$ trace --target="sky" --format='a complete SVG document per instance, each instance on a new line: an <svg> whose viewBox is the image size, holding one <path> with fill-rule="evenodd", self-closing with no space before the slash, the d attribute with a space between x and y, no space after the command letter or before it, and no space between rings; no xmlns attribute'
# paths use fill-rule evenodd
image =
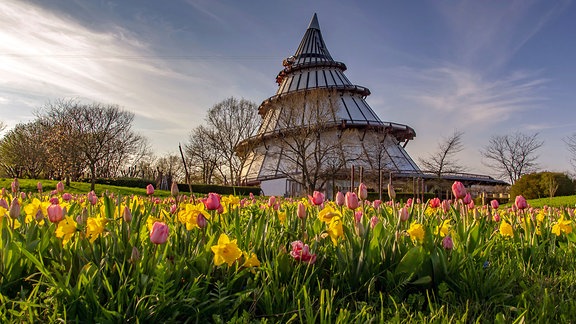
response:
<svg viewBox="0 0 576 324"><path fill-rule="evenodd" d="M468 173L496 174L483 163L480 150L487 145L491 136L517 133L537 134L544 144L537 152L540 169L561 172L574 171L564 139L576 131L576 5L572 0L403 1L293 0L289 1L185 0L156 1L148 0L1 0L0 5L0 119L9 127L34 120L40 108L58 99L68 98L116 105L135 114L134 129L148 138L157 156L178 152L178 143L186 143L193 128L204 123L206 112L215 104L229 97L244 98L259 104L277 91L275 77L282 68L282 60L295 52L313 15L317 13L324 41L333 58L347 65L346 75L351 82L372 90L367 101L382 120L410 125L417 133L405 148L416 162L437 150L437 144L457 131L463 132L464 150L455 156Z"/></svg>

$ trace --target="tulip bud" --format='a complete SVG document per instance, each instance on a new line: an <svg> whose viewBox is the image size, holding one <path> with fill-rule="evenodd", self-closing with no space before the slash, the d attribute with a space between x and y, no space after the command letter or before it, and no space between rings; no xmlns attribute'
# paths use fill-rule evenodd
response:
<svg viewBox="0 0 576 324"><path fill-rule="evenodd" d="M500 218L499 213L498 215L497 213L493 215L493 219L495 222L499 222L500 220Z"/></svg>
<svg viewBox="0 0 576 324"><path fill-rule="evenodd" d="M9 216L13 219L15 219L19 217L20 215L21 207L19 202L17 198L14 198L10 206L9 212Z"/></svg>
<svg viewBox="0 0 576 324"><path fill-rule="evenodd" d="M325 198L323 194L322 193L318 191L314 191L312 196L308 196L312 204L318 206L323 204Z"/></svg>
<svg viewBox="0 0 576 324"><path fill-rule="evenodd" d="M498 209L499 208L499 204L498 200L495 199L490 202L491 203L491 207L494 209Z"/></svg>
<svg viewBox="0 0 576 324"><path fill-rule="evenodd" d="M443 240L442 241L442 245L444 249L448 250L452 250L454 246L453 240L452 240L450 236L445 236Z"/></svg>
<svg viewBox="0 0 576 324"><path fill-rule="evenodd" d="M134 246L132 249L132 251L130 261L133 263L138 262L140 258L140 254L138 248Z"/></svg>
<svg viewBox="0 0 576 324"><path fill-rule="evenodd" d="M379 223L379 220L377 216L373 216L370 220L370 225L372 229Z"/></svg>
<svg viewBox="0 0 576 324"><path fill-rule="evenodd" d="M306 211L307 213L306 206L301 202L299 202L297 212L297 216L301 219L305 219L306 217Z"/></svg>
<svg viewBox="0 0 576 324"><path fill-rule="evenodd" d="M515 201L515 205L518 209L522 210L528 207L528 205L526 200L523 196L519 195L520 196L516 196Z"/></svg>
<svg viewBox="0 0 576 324"><path fill-rule="evenodd" d="M42 193L42 184L43 183L39 182L37 184L37 189L39 193Z"/></svg>
<svg viewBox="0 0 576 324"><path fill-rule="evenodd" d="M171 187L171 194L173 197L177 197L179 194L179 190L178 185L176 181L173 181Z"/></svg>
<svg viewBox="0 0 576 324"><path fill-rule="evenodd" d="M209 193L207 198L204 203L207 210L218 210L221 205L220 201L220 197L215 193Z"/></svg>
<svg viewBox="0 0 576 324"><path fill-rule="evenodd" d="M207 221L204 215L200 213L198 215L196 220L198 227L202 229L206 227L207 223Z"/></svg>
<svg viewBox="0 0 576 324"><path fill-rule="evenodd" d="M72 199L72 195L69 193L65 193L62 195L62 199L65 201L70 201Z"/></svg>
<svg viewBox="0 0 576 324"><path fill-rule="evenodd" d="M57 183L56 188L57 193L63 193L64 191L64 185L61 181Z"/></svg>
<svg viewBox="0 0 576 324"><path fill-rule="evenodd" d="M359 203L357 195L353 192L347 192L345 197L346 203L346 205L348 208L353 210L359 207Z"/></svg>
<svg viewBox="0 0 576 324"><path fill-rule="evenodd" d="M125 206L124 209L123 214L123 218L126 223L130 223L132 219L132 216L130 208L127 206Z"/></svg>
<svg viewBox="0 0 576 324"><path fill-rule="evenodd" d="M20 195L21 199L24 200L25 200L27 196L25 192L21 192Z"/></svg>
<svg viewBox="0 0 576 324"><path fill-rule="evenodd" d="M368 196L367 186L364 183L360 183L359 187L358 188L358 196L360 200L366 200L366 199Z"/></svg>
<svg viewBox="0 0 576 324"><path fill-rule="evenodd" d="M5 209L9 209L9 207L7 201L3 198L1 198L0 201L0 207L3 207Z"/></svg>
<svg viewBox="0 0 576 324"><path fill-rule="evenodd" d="M150 195L154 194L154 186L152 184L148 184L146 187L146 194L150 196Z"/></svg>
<svg viewBox="0 0 576 324"><path fill-rule="evenodd" d="M170 208L170 214L174 214L177 210L177 206L176 204L172 204Z"/></svg>
<svg viewBox="0 0 576 324"><path fill-rule="evenodd" d="M363 214L361 210L357 211L356 211L354 215L355 219L355 221L356 223L361 222Z"/></svg>
<svg viewBox="0 0 576 324"><path fill-rule="evenodd" d="M467 192L465 187L461 182L457 181L455 181L452 186L452 191L456 199L461 199L465 197Z"/></svg>
<svg viewBox="0 0 576 324"><path fill-rule="evenodd" d="M375 209L379 209L382 203L382 201L380 200L374 200L373 202L373 206Z"/></svg>
<svg viewBox="0 0 576 324"><path fill-rule="evenodd" d="M345 202L345 197L343 193L339 191L336 195L336 199L335 200L337 205L339 206L343 206Z"/></svg>
<svg viewBox="0 0 576 324"><path fill-rule="evenodd" d="M469 202L472 202L472 199L470 193L466 193L466 194L462 200L463 203L467 205L471 203Z"/></svg>
<svg viewBox="0 0 576 324"><path fill-rule="evenodd" d="M393 186L390 182L387 186L389 198L392 200L394 200L396 198L396 194Z"/></svg>
<svg viewBox="0 0 576 324"><path fill-rule="evenodd" d="M359 236L363 236L365 232L365 229L363 224L361 223L363 222L355 222L354 226L355 228L355 233Z"/></svg>
<svg viewBox="0 0 576 324"><path fill-rule="evenodd" d="M41 210L38 210L35 216L36 221L40 222L41 221L44 219L44 216Z"/></svg>
<svg viewBox="0 0 576 324"><path fill-rule="evenodd" d="M406 206L399 210L399 217L402 222L403 222L407 221L410 215L409 214L408 208Z"/></svg>
<svg viewBox="0 0 576 324"><path fill-rule="evenodd" d="M14 178L14 179L11 184L11 189L13 193L15 193L19 191L19 182L17 178Z"/></svg>
<svg viewBox="0 0 576 324"><path fill-rule="evenodd" d="M49 202L52 204L59 204L59 199L57 197L53 197L51 198L50 198Z"/></svg>
<svg viewBox="0 0 576 324"><path fill-rule="evenodd" d="M276 197L274 196L270 196L272 197L269 197L268 203L268 207L272 207L274 206L276 202Z"/></svg>
<svg viewBox="0 0 576 324"><path fill-rule="evenodd" d="M58 204L51 204L47 209L48 217L51 222L56 223L62 220L64 212L63 213L63 208Z"/></svg>
<svg viewBox="0 0 576 324"><path fill-rule="evenodd" d="M444 213L448 213L449 212L451 208L451 204L449 200L443 200L441 204L442 208L444 212Z"/></svg>

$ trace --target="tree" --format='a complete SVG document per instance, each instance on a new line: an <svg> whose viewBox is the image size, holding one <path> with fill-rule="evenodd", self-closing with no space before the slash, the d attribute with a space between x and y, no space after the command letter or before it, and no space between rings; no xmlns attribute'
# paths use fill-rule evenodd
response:
<svg viewBox="0 0 576 324"><path fill-rule="evenodd" d="M569 151L570 155L570 161L573 167L576 169L576 133L573 134L563 139Z"/></svg>
<svg viewBox="0 0 576 324"><path fill-rule="evenodd" d="M213 176L218 163L218 157L219 153L217 147L213 145L210 139L213 136L209 136L210 130L202 125L195 128L190 134L188 140L185 146L187 165L191 165L190 171L192 179L196 180L202 183L210 184L213 183Z"/></svg>
<svg viewBox="0 0 576 324"><path fill-rule="evenodd" d="M236 154L236 148L241 141L254 135L258 129L259 123L257 104L244 99L237 99L232 97L214 105L208 112L206 119L208 127L200 129L206 131L204 135L209 141L211 145L218 148L218 166L226 184L239 184L241 167L245 160L246 156Z"/></svg>
<svg viewBox="0 0 576 324"><path fill-rule="evenodd" d="M525 174L520 178L511 186L510 191L511 200L517 195L521 195L528 199L533 199L547 197L574 195L574 183L566 174L555 172L539 172L535 173Z"/></svg>
<svg viewBox="0 0 576 324"><path fill-rule="evenodd" d="M489 144L480 151L484 159L483 164L492 168L499 173L498 176L506 178L513 184L523 175L536 171L538 167L536 162L538 158L536 152L544 143L538 139L538 133L529 135L518 132L510 135L492 136L489 141Z"/></svg>
<svg viewBox="0 0 576 324"><path fill-rule="evenodd" d="M442 141L438 143L437 150L434 152L429 154L427 158L419 159L419 160L425 171L432 171L439 179L445 173L452 173L461 172L463 168L455 157L456 154L463 150L462 138L463 132L455 130L452 135L447 138L443 138Z"/></svg>
<svg viewBox="0 0 576 324"><path fill-rule="evenodd" d="M277 135L274 139L278 145L270 146L268 153L276 158L279 163L270 167L276 168L279 173L302 186L306 192L310 193L315 190L323 188L327 180L331 179L344 167L348 161L356 159L357 156L344 156L342 146L346 145L345 138L336 126L338 125L337 115L339 94L326 90L315 90L292 95L272 102L270 108L274 115L270 117L277 120L276 125L271 125L270 131L275 131Z"/></svg>
<svg viewBox="0 0 576 324"><path fill-rule="evenodd" d="M84 104L74 100L65 101L61 100L53 104L47 105L41 114L40 119L44 125L51 127L51 131L48 140L53 151L59 151L62 146L66 148L65 154L69 154L78 160L71 166L76 166L80 169L67 172L83 173L83 166L87 168L90 174L91 184L91 190L94 190L96 179L99 174L99 168L119 170L123 163L128 163L131 156L135 154L145 146L145 139L132 130L132 124L135 114L120 109L117 105L105 105L100 103Z"/></svg>
<svg viewBox="0 0 576 324"><path fill-rule="evenodd" d="M29 123L16 125L13 129L9 130L5 136L0 141L0 154L1 164L6 173L11 177L23 177L38 178L41 174L46 172L47 162L49 159L45 147L41 145L43 137L47 134L45 130L39 122L33 122Z"/></svg>

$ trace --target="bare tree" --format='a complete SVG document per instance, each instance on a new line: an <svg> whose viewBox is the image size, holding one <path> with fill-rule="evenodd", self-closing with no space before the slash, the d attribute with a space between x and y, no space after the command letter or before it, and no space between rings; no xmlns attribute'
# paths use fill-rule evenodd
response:
<svg viewBox="0 0 576 324"><path fill-rule="evenodd" d="M518 180L522 175L537 171L538 166L536 162L538 158L536 151L543 145L543 141L538 139L538 133L529 135L518 132L510 135L492 136L489 141L489 144L480 151L484 159L483 164L494 169L500 177L507 178L512 184Z"/></svg>
<svg viewBox="0 0 576 324"><path fill-rule="evenodd" d="M455 155L463 150L462 137L464 133L460 131L455 130L451 136L444 138L438 143L437 150L429 154L428 157L419 159L420 163L425 171L433 172L439 179L445 173L450 173L461 172L464 168L459 163L455 156Z"/></svg>
<svg viewBox="0 0 576 324"><path fill-rule="evenodd" d="M570 162L574 168L575 170L576 168L576 133L573 134L563 139L567 147L570 154Z"/></svg>
<svg viewBox="0 0 576 324"><path fill-rule="evenodd" d="M241 141L254 135L258 129L259 123L257 104L244 99L237 99L232 97L214 105L209 111L206 119L208 127L203 130L208 130L207 135L212 145L218 148L220 163L217 164L226 183L233 184L239 184L241 167L247 156L238 155L235 149Z"/></svg>
<svg viewBox="0 0 576 324"><path fill-rule="evenodd" d="M104 105L99 103L85 104L72 100L70 101L59 101L54 104L48 105L44 113L41 117L45 124L50 125L56 130L60 132L53 142L60 143L64 140L70 145L69 150L82 160L90 173L91 189L94 190L96 178L99 174L99 166L105 169L121 169L119 163L127 162L128 158L142 148L144 138L132 131L132 124L135 114L121 110L117 105Z"/></svg>
<svg viewBox="0 0 576 324"><path fill-rule="evenodd" d="M275 140L278 145L271 146L269 153L279 160L277 171L284 176L301 185L307 193L321 188L325 185L326 181L330 179L344 167L348 161L357 158L353 156L344 156L342 148L345 143L337 126L339 122L337 115L339 97L336 93L325 90L314 90L280 99L272 103L270 114L275 114L270 118L278 120L274 130L276 134Z"/></svg>
<svg viewBox="0 0 576 324"><path fill-rule="evenodd" d="M219 156L218 148L214 146L210 139L210 130L202 125L195 128L189 135L188 141L185 146L187 165L191 165L190 172L191 179L199 182L209 184L213 183L213 179Z"/></svg>
<svg viewBox="0 0 576 324"><path fill-rule="evenodd" d="M40 144L46 132L38 122L30 122L32 123L19 124L9 131L0 141L0 163L7 174L11 177L24 177L37 178L47 170L47 162L49 159L45 148Z"/></svg>

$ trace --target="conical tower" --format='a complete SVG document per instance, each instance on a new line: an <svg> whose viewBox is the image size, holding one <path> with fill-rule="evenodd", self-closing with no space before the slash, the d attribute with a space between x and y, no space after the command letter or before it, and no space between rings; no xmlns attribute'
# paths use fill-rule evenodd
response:
<svg viewBox="0 0 576 324"><path fill-rule="evenodd" d="M240 175L245 184L260 183L265 195L288 195L332 187L345 186L345 180L352 166L362 166L367 174L384 172L420 173L418 167L404 149L407 142L415 137L415 131L406 125L382 121L364 99L371 94L368 88L352 84L345 75L346 65L333 59L324 42L315 13L296 52L283 61L283 68L277 76L278 89L275 95L261 103L259 113L263 119L257 135L242 142L238 148L238 153L247 157Z"/></svg>

